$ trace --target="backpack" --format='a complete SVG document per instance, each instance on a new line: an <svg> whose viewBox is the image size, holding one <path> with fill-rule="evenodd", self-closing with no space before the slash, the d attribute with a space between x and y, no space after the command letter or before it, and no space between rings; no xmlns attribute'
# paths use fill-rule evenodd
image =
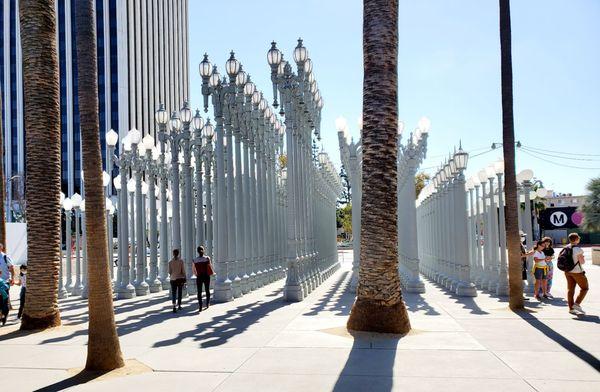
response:
<svg viewBox="0 0 600 392"><path fill-rule="evenodd" d="M576 264L573 258L573 250L571 246L567 246L561 250L557 259L557 266L559 270L567 272L571 271L575 266Z"/></svg>

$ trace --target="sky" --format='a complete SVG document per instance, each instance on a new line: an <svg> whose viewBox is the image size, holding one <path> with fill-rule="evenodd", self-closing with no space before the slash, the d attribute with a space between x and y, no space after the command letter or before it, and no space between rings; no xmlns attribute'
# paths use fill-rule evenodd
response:
<svg viewBox="0 0 600 392"><path fill-rule="evenodd" d="M511 5L515 138L524 146L517 149L517 172L528 167L543 183L545 188L564 193L583 194L589 179L600 175L600 25L600 0L512 0ZM399 32L398 71L399 119L405 123L405 133L415 128L420 117L427 116L431 121L427 157L421 165L422 170L431 174L458 142L471 154L466 175L473 175L502 156L501 148L491 151L492 142L502 142L498 0L399 0ZM189 0L189 23L191 103L193 107L202 105L201 85L197 67L205 52L224 75L224 65L231 49L267 99L272 100L272 88L266 54L274 39L287 60L291 60L297 38L302 37L313 62L315 75L325 103L322 115L322 145L339 168L339 150L335 119L341 115L348 120L351 135L357 140L359 136L357 121L362 111L362 0L304 0L300 1L230 0L226 7L218 2Z"/></svg>

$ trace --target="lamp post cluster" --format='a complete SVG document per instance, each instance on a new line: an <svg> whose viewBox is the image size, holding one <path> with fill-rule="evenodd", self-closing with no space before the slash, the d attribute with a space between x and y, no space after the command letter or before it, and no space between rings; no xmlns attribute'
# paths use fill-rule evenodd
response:
<svg viewBox="0 0 600 392"><path fill-rule="evenodd" d="M360 258L361 224L361 219L360 214L362 202L362 147L360 139L356 144L352 138L350 138L347 123L343 117L339 117L336 121L336 125L340 150L341 162L346 170L347 178L351 188L352 216L352 229L353 251L352 274L350 289L355 292L358 284ZM362 133L362 116L357 124Z"/></svg>
<svg viewBox="0 0 600 392"><path fill-rule="evenodd" d="M419 120L417 128L414 133L410 133L406 144L402 144L401 140L404 124L399 122L398 135L398 144L399 148L397 161L398 179L397 188L398 218L398 265L402 286L407 292L418 293L425 293L425 287L419 276L419 259L417 229L417 213L415 201L416 195L415 177L419 166L426 155L428 134L430 129L430 122L428 118L424 117Z"/></svg>
<svg viewBox="0 0 600 392"><path fill-rule="evenodd" d="M113 184L117 194L116 203L109 202L111 209L117 211L118 259L114 285L118 298L131 298L168 288L168 261L173 249L179 249L186 266L189 295L196 291L191 265L197 246L204 246L207 254L213 258L216 274L213 284L215 302L226 302L286 276L285 299L292 301L300 301L337 268L335 202L341 186L327 155L323 153L313 157L312 138L320 135L320 119L323 102L317 87L307 50L299 39L294 55L298 68L296 74L273 43L267 55L273 83L274 101L271 107L232 53L225 64L226 74L223 78L205 55L200 67L204 111L208 113L210 101L215 125L201 117L199 111L194 114L186 102L180 110L169 114L161 103L155 114L157 127L156 138L132 128L122 139L118 156L115 152L119 136L111 130L107 135L107 197L111 197ZM71 273L67 270L67 286L76 291L82 284L79 260L76 264L75 284L71 280ZM65 207L75 208L77 219L82 201L74 194ZM119 168L119 173L111 183L113 164ZM112 239L110 235L108 247L112 250Z"/></svg>
<svg viewBox="0 0 600 392"><path fill-rule="evenodd" d="M317 239L327 234L321 230L327 229L316 224L321 217L316 217L315 206L320 202L315 191L315 178L314 173L317 162L314 161L312 148L313 136L320 140L321 109L324 103L315 78L312 61L300 38L298 42L293 52L293 59L296 64L295 72L291 63L284 60L284 56L273 41L267 53L267 59L271 69L271 78L273 86L273 107L280 109L279 114L285 117L285 137L287 180L286 179L287 197L286 217L287 221L287 277L284 290L284 298L288 301L300 301L326 278L332 268L337 268L337 258L329 259L328 254L318 254ZM332 172L333 167L328 160L320 166L326 168L326 173ZM329 208L335 211L335 204Z"/></svg>
<svg viewBox="0 0 600 392"><path fill-rule="evenodd" d="M417 230L418 238L426 238L427 242L421 241L418 245L421 272L426 276L444 286L449 290L460 296L477 296L477 291L471 280L469 246L467 206L467 197L464 172L467 166L468 154L459 146L458 150L445 162L429 184L422 190L417 201Z"/></svg>

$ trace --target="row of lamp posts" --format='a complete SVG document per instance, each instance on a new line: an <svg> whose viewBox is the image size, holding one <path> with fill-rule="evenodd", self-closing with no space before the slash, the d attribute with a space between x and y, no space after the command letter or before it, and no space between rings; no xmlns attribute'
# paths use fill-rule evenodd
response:
<svg viewBox="0 0 600 392"><path fill-rule="evenodd" d="M186 264L188 294L195 292L191 267L196 246L203 245L214 260L217 275L213 284L216 302L228 301L287 275L285 297L291 301L301 300L336 268L335 245L335 201L340 190L333 166L326 155L312 156L313 135L320 138L320 113L323 102L317 87L307 50L300 39L293 55L298 67L296 74L273 43L267 55L272 74L274 101L271 107L232 53L225 65L227 75L223 79L206 55L200 65L205 113L211 100L215 124L203 120L198 110L194 115L186 102L181 109L169 114L161 104L156 113L158 147L153 136L132 129L122 139L116 154L119 135L111 129L106 136L107 173L105 177L110 256L113 248L111 213L117 210L118 259L114 285L118 298L131 298L168 288L168 260L173 249L179 249ZM75 282L73 276L70 247L67 253L65 291L77 295L85 294L85 254L81 257L79 236L84 224L79 218L84 209L83 198L76 194L63 202L67 220L71 219L70 211L74 208L76 221ZM113 165L118 167L119 174L111 182ZM112 186L116 189L116 203L112 203ZM72 227L67 221L67 232Z"/></svg>

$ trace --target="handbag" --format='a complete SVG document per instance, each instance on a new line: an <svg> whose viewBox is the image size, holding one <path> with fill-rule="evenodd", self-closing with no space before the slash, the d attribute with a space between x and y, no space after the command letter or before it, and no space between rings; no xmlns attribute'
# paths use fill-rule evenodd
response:
<svg viewBox="0 0 600 392"><path fill-rule="evenodd" d="M210 261L207 266L207 274L210 276L214 275L215 273L212 267L212 263Z"/></svg>

